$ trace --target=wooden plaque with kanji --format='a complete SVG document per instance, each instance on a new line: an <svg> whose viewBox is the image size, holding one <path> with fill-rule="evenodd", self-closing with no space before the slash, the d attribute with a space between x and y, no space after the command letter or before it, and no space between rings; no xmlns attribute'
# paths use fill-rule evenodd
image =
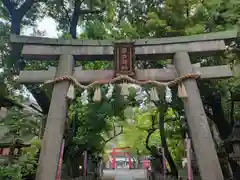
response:
<svg viewBox="0 0 240 180"><path fill-rule="evenodd" d="M114 53L115 63L115 67L116 75L123 75L134 76L134 69L133 65L134 53L134 43L116 43L115 46Z"/></svg>

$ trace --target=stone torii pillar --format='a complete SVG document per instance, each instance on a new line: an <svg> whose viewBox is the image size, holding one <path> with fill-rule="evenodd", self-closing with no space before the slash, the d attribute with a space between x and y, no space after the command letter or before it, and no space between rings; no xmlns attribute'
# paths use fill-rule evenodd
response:
<svg viewBox="0 0 240 180"><path fill-rule="evenodd" d="M220 164L218 158L213 139L211 134L210 129L205 112L203 106L196 80L192 79L188 79L183 82L186 89L188 96L184 101L184 108L185 114L187 118L187 122L189 126L190 134L192 138L193 147L196 153L197 162L200 172L202 180L224 180ZM188 53L184 52L179 52L174 55L174 64L179 76L187 75L193 72L192 65Z"/></svg>
<svg viewBox="0 0 240 180"><path fill-rule="evenodd" d="M36 180L51 180L56 179L57 170L58 166L57 165L59 160L61 145L64 133L66 120L67 116L68 104L66 96L69 86L69 82L65 81L55 84L53 89L50 107L47 120L46 128L44 133L44 137L41 145L41 149L39 161L36 176ZM56 77L67 75L71 76L73 73L74 63L72 55L65 54L61 55L58 63L58 67L56 73Z"/></svg>

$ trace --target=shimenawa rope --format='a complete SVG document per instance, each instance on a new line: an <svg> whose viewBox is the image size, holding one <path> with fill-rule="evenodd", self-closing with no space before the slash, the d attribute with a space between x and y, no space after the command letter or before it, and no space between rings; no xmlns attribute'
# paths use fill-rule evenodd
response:
<svg viewBox="0 0 240 180"><path fill-rule="evenodd" d="M112 79L106 80L101 80L95 81L88 85L83 85L78 82L77 79L71 76L62 76L55 78L56 79L46 81L44 84L54 84L63 81L69 81L73 84L78 88L85 89L89 89L93 87L95 85L111 84L116 82L117 81L126 81L130 83L141 85L152 84L152 85L160 87L163 86L174 87L172 86L179 85L183 80L190 79L196 79L200 78L201 74L199 73L193 73L178 77L175 79L171 81L167 82L161 82L149 80L145 81L140 81L132 78L126 75L120 75Z"/></svg>

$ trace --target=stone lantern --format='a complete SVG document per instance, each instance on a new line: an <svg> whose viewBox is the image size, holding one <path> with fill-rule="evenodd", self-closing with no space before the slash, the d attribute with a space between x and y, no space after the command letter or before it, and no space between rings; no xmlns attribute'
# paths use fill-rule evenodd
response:
<svg viewBox="0 0 240 180"><path fill-rule="evenodd" d="M230 143L232 145L233 151L230 155L230 157L234 160L240 165L240 121L236 121L234 125L234 126L231 136L227 139L227 143Z"/></svg>

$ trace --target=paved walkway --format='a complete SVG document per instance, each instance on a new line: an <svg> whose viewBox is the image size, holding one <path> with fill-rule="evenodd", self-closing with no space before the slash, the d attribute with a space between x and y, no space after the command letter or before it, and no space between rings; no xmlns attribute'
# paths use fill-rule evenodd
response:
<svg viewBox="0 0 240 180"><path fill-rule="evenodd" d="M104 176L107 177L115 177L115 180L145 180L145 177L144 170L140 169L141 170L137 169L139 170L131 169L133 170L125 169L119 169L115 170L104 170Z"/></svg>

